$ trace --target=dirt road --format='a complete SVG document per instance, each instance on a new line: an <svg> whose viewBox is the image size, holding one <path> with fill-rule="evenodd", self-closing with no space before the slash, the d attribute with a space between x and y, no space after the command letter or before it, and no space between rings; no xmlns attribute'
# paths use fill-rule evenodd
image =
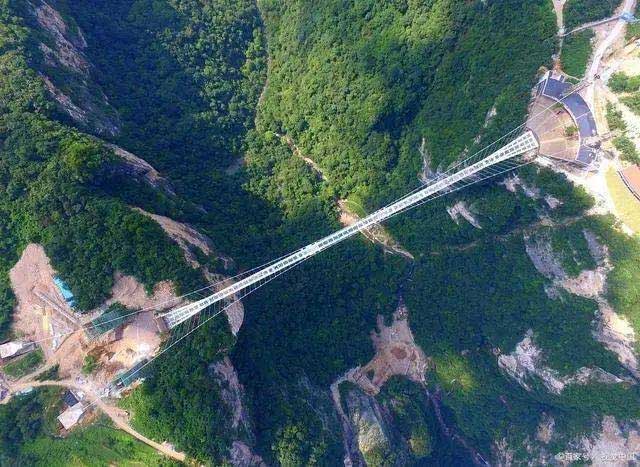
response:
<svg viewBox="0 0 640 467"><path fill-rule="evenodd" d="M38 381L17 383L10 385L9 392L12 394L31 387L40 387L53 386L62 387L79 391L85 393L85 400L88 400L111 419L118 428L128 433L135 438L155 449L162 454L183 463L186 459L185 453L177 452L168 446L156 442L146 437L135 430L128 423L126 414L123 410L113 406L108 405L97 395L90 391L85 387L70 381L61 380L63 381Z"/></svg>

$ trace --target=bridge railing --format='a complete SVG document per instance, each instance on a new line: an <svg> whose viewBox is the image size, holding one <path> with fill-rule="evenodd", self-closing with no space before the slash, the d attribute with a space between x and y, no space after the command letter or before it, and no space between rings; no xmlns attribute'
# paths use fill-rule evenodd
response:
<svg viewBox="0 0 640 467"><path fill-rule="evenodd" d="M530 130L523 134L489 156L454 173L369 215L353 224L304 247L296 252L233 284L205 298L170 311L161 316L169 329L173 328L194 316L209 306L233 296L259 282L281 273L301 262L373 225L377 224L441 191L476 174L489 167L517 156L539 148L538 141Z"/></svg>

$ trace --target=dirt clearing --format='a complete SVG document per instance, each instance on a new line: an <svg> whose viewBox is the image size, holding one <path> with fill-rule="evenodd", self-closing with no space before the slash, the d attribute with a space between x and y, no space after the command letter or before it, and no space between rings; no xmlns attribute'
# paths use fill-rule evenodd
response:
<svg viewBox="0 0 640 467"><path fill-rule="evenodd" d="M29 244L25 249L20 259L10 271L10 282L17 300L17 305L14 311L14 317L13 330L16 335L34 341L40 341L46 358L50 357L65 341L66 336L52 338L52 336L68 333L81 328L79 317L69 306L61 295L53 280L55 273L42 246L35 244Z"/></svg>

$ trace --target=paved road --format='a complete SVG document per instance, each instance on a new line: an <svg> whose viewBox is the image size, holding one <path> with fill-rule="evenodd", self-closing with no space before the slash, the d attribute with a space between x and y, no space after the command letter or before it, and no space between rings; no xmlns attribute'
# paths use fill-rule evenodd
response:
<svg viewBox="0 0 640 467"><path fill-rule="evenodd" d="M110 418L118 428L128 433L140 441L152 447L162 454L179 461L184 462L186 458L185 454L178 452L167 446L156 442L146 437L135 430L128 423L125 412L117 407L107 405L100 397L83 386L67 380L60 381L36 381L15 383L10 386L10 395L30 387L35 387L56 386L81 391L87 396L84 397Z"/></svg>

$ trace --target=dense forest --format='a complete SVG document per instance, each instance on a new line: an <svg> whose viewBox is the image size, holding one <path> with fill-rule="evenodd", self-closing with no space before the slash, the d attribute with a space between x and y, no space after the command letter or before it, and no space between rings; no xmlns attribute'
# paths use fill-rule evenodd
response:
<svg viewBox="0 0 640 467"><path fill-rule="evenodd" d="M567 0L564 11L565 25L569 30L586 23L610 17L612 16L615 10L621 4L616 0Z"/></svg>
<svg viewBox="0 0 640 467"><path fill-rule="evenodd" d="M75 292L80 310L93 308L108 296L116 270L136 277L150 290L159 280L172 279L179 291L195 289L204 282L201 272L188 266L180 250L151 219L130 208L134 206L193 225L212 238L217 250L234 258L235 273L276 257L340 227L337 200L348 199L365 213L418 186L422 169L441 170L523 122L533 83L556 49L555 18L547 0L470 1L329 1L171 0L53 1L89 67L77 69L52 61L40 45L55 48L54 37L40 26L31 1L0 1L0 332L7 335L13 303L7 274L28 242L42 243L54 266ZM556 298L549 297L550 280L537 271L526 252L526 241L547 242L570 278L597 264L587 245L585 230L608 246L615 267L606 284L609 302L640 331L639 243L616 231L612 218L586 216L594 200L552 170L529 167L520 170L521 181L540 190L538 198L489 182L452 194L389 222L388 233L416 257L412 262L357 237L305 263L244 300L245 321L236 339L223 319L211 322L149 368L145 383L122 401L137 429L160 442L167 439L202 463L223 464L233 440L242 440L271 465L334 465L344 457L341 427L327 387L348 369L367 363L374 355L370 335L380 314L388 321L400 298L405 299L416 342L435 363L424 387L392 379L378 398L409 445L404 462L441 464L469 462L442 430L426 395L440 393L445 418L473 447L488 456L499 439L514 447L518 462L530 455L522 445L546 415L556 417L558 435L549 449L559 453L574 436L592 431L594 418L610 413L622 421L640 417L637 388L626 384L569 386L560 394L551 394L535 376L529 392L499 369L496 355L510 353L529 331L544 354L544 363L565 378L585 366L628 377L615 355L592 337L597 302L558 290ZM39 391L0 410L3 459L39 463L53 431L47 418L59 395ZM107 463L124 459L154 464L158 459L128 443L102 422L55 443L55 459L67 455L74 442ZM211 367L229 355L246 392L244 404L252 426L234 429ZM153 187L131 176L110 144L116 144L151 163L166 178L168 188ZM580 23L611 12L591 2L569 0L567 16ZM52 99L42 75L92 116L78 119ZM445 209L460 200L468 205L482 227L454 222ZM393 450L369 453L372 466L401 462ZM578 39L576 69L582 67L587 42ZM552 210L543 196L558 198L560 206Z"/></svg>

